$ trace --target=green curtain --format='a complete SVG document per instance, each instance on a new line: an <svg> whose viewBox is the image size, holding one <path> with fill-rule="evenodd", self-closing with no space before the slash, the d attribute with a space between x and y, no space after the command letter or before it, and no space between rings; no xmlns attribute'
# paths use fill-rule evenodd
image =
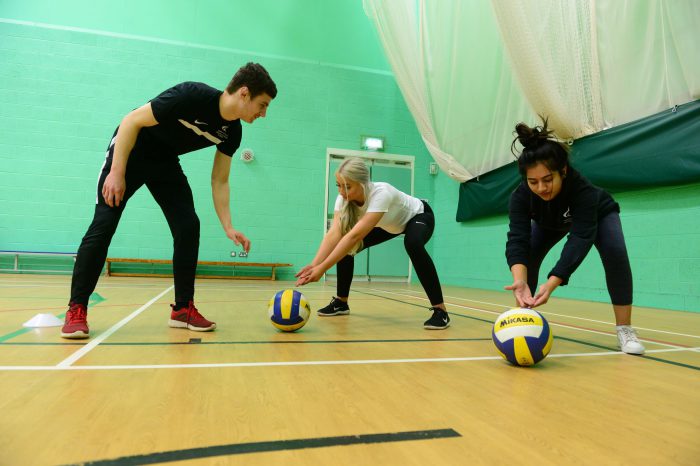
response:
<svg viewBox="0 0 700 466"><path fill-rule="evenodd" d="M593 183L612 192L660 186L686 184L700 181L700 99L636 121L606 130L575 140L571 152L571 164ZM462 222L478 218L507 212L509 195L520 181L517 166L514 162L461 184L456 220Z"/></svg>

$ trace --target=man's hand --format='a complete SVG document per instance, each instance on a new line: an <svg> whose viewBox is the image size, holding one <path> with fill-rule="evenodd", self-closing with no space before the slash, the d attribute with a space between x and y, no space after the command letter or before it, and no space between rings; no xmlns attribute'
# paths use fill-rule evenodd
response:
<svg viewBox="0 0 700 466"><path fill-rule="evenodd" d="M233 241L237 246L242 245L243 249L247 254L249 252L251 243L249 239L242 233L232 228L226 230L227 237Z"/></svg>
<svg viewBox="0 0 700 466"><path fill-rule="evenodd" d="M125 182L125 176L122 174L115 174L114 172L110 172L103 183L102 195L107 205L111 207L119 206L123 199L125 192L126 183Z"/></svg>
<svg viewBox="0 0 700 466"><path fill-rule="evenodd" d="M510 285L503 288L507 290L512 290L518 306L524 308L534 307L535 300L532 296L528 284L523 280L516 280Z"/></svg>

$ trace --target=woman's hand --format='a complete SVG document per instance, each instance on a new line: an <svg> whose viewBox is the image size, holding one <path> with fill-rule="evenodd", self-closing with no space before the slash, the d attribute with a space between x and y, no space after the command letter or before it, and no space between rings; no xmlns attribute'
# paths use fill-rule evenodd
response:
<svg viewBox="0 0 700 466"><path fill-rule="evenodd" d="M532 306L533 308L543 304L547 303L552 291L547 285L548 284L543 284L539 289L535 296L534 295Z"/></svg>
<svg viewBox="0 0 700 466"><path fill-rule="evenodd" d="M533 299L532 306L530 307L535 307L547 303L548 300L551 294L563 281L562 279L556 276L551 275L547 281L541 286L536 294Z"/></svg>
<svg viewBox="0 0 700 466"><path fill-rule="evenodd" d="M306 276L313 267L313 265L307 265L300 270L300 271L295 274L295 277L300 278L298 277L305 276Z"/></svg>
<svg viewBox="0 0 700 466"><path fill-rule="evenodd" d="M303 268L295 275L298 279L295 286L302 286L309 283L318 281L320 279L324 272L321 267L312 265L308 265Z"/></svg>
<svg viewBox="0 0 700 466"><path fill-rule="evenodd" d="M514 280L513 285L505 286L504 289L512 291L514 296L516 300L516 303L519 307L524 308L534 307L535 300L532 296L528 284L523 280Z"/></svg>

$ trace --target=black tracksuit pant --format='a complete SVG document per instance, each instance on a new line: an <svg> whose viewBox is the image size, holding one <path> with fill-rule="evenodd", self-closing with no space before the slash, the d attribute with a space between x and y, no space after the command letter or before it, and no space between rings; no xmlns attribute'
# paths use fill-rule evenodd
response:
<svg viewBox="0 0 700 466"><path fill-rule="evenodd" d="M198 257L200 226L199 220L195 212L191 188L176 156L170 155L130 153L125 176L126 188L124 198L118 207L108 207L102 195L102 187L111 168L114 146L112 141L100 175L97 190L97 200L93 219L79 247L73 272L70 302L87 305L90 296L94 290L106 259L109 246L127 202L139 188L145 184L164 213L173 237L173 266L176 302L186 302L194 298L194 282Z"/></svg>
<svg viewBox="0 0 700 466"><path fill-rule="evenodd" d="M404 233L404 245L418 277L432 305L440 304L444 302L438 275L433 262L425 248L425 244L431 239L435 225L434 213L428 204L424 202L424 212L413 217L407 224ZM347 255L337 263L337 297L348 297L354 273L354 256ZM375 227L363 238L363 250L398 236L380 228Z"/></svg>

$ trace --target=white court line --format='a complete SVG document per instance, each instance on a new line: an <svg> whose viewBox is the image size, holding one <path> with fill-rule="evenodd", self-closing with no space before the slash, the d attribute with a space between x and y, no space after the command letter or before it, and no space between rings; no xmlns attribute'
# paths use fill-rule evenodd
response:
<svg viewBox="0 0 700 466"><path fill-rule="evenodd" d="M614 325L612 322L580 317L572 315L555 313L548 311L541 311L542 313L561 317L565 317L585 321L599 323L603 324ZM634 329L649 331L693 338L700 338L700 335L694 335L648 328L640 327L635 325ZM495 306L502 307L509 310L512 306L508 306L500 304L481 301L451 296L445 296L451 299L457 299L465 301L469 301L483 304L487 304ZM679 311L682 312L690 312L688 311Z"/></svg>
<svg viewBox="0 0 700 466"><path fill-rule="evenodd" d="M552 312L540 310L542 314L560 317L566 317L571 319L582 320L588 322L595 322L600 324L615 325L613 322L607 322L603 320L589 319L585 317L579 317L566 314L559 314ZM638 327L634 325L634 329L647 331L692 338L700 338L700 335L690 335L686 333L670 332L666 330L660 330L652 328ZM488 304L506 309L512 309L512 306L508 306L501 304L484 301L478 301L474 299L464 298L460 298L456 296L449 296L445 295L445 298L456 299L463 301L468 301L483 304ZM372 291L376 291L384 293L393 294L427 301L428 299L420 295L415 295L397 293L392 291L371 288ZM499 314L499 311L491 311L484 309L480 309L453 303L449 303L450 305L487 313L488 314Z"/></svg>
<svg viewBox="0 0 700 466"><path fill-rule="evenodd" d="M174 369L197 368L223 368L256 367L303 366L346 365L381 364L394 364L440 362L459 362L493 360L502 360L502 356L479 356L474 357L428 358L402 359L358 360L297 361L271 362L212 363L196 364L133 365L65 366L0 366L0 371L52 371L75 370L122 370L145 369ZM550 354L547 358L583 357L624 355L619 351L557 354ZM645 353L659 353L693 351L700 350L700 346L696 348L685 348L650 350Z"/></svg>
<svg viewBox="0 0 700 466"><path fill-rule="evenodd" d="M259 285L255 284L247 284L234 287L236 291L267 291L274 292L280 289L271 284ZM407 290L405 292L416 293L416 295L403 293L399 293L381 289L371 288L364 288L367 290L428 301L419 291ZM542 310L543 315L549 315L608 325L615 325L610 322L564 314L560 314ZM700 335L694 335L649 328L634 326L636 329L641 330L678 336L700 339ZM65 288L65 284L61 284L49 285L41 283L31 284L14 284L10 283L6 285L0 283L0 287L38 287L45 288L54 287ZM445 295L445 298L491 305L510 310L511 306L495 303L487 302L465 298ZM142 288L146 289L155 287L152 285L106 284L99 286L102 288ZM204 284L198 283L198 289L204 289L212 291L230 291L231 287L219 287L218 285L208 286ZM451 305L490 314L498 314L498 311L492 311L451 303ZM301 290L306 295L328 293L328 289L307 289ZM602 334L591 330L579 329L579 330ZM655 344L666 345L662 343L650 342ZM289 288L299 289L291 286ZM672 348L677 346L670 345Z"/></svg>
<svg viewBox="0 0 700 466"><path fill-rule="evenodd" d="M114 333L119 329L146 309L169 291L173 289L172 285L155 297L104 332L99 335L73 354L59 363L54 367L61 369L67 368L94 348Z"/></svg>
<svg viewBox="0 0 700 466"><path fill-rule="evenodd" d="M590 329L586 329L568 325L549 322L550 326L561 327L586 332L597 334L609 337L617 338L616 335L600 331ZM497 311L491 311L458 304L454 303L450 303L451 306L455 306L461 308L473 310L479 312L490 314L501 314ZM378 289L369 289L371 290L401 296L415 298L428 301L427 299L422 297L409 295ZM672 348L684 348L680 346L641 338L639 340L658 345L665 346ZM550 314L552 313L543 312L543 314ZM563 317L569 317L568 315Z"/></svg>
<svg viewBox="0 0 700 466"><path fill-rule="evenodd" d="M601 324L615 325L614 323L601 320L592 319L564 314L557 314L556 312L544 311L540 311L544 314L560 317L566 317L573 319L582 320L588 322L595 322ZM651 332L664 333L685 337L696 338L700 338L700 335L689 335L686 333L670 332L666 330L660 330L653 328L637 327L635 324L634 328ZM476 299L462 298L455 296L445 296L446 298L457 299L464 301L470 301L474 303L487 304L504 308L505 309L510 309L513 307L495 303L491 303L487 301L477 301ZM690 312L688 311L675 311L678 312Z"/></svg>

